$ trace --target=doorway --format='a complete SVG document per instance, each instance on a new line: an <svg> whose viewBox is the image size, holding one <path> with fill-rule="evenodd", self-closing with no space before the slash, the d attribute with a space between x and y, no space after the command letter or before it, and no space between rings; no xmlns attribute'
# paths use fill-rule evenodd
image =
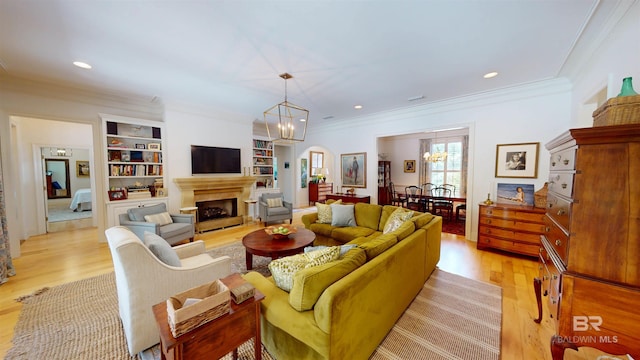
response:
<svg viewBox="0 0 640 360"><path fill-rule="evenodd" d="M49 233L89 227L93 226L92 180L89 164L90 150L77 148L41 147L40 151L43 162L43 177L45 181L45 203L46 231Z"/></svg>

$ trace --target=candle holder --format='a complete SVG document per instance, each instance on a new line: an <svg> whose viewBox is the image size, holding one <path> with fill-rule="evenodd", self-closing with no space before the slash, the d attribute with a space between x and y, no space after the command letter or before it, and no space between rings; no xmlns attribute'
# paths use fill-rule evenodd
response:
<svg viewBox="0 0 640 360"><path fill-rule="evenodd" d="M484 202L485 205L492 205L493 203L493 202L490 198L490 193L488 193L487 198Z"/></svg>

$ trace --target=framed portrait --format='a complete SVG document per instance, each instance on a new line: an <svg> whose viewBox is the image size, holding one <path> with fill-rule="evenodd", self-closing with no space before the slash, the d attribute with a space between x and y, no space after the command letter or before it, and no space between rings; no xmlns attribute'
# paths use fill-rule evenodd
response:
<svg viewBox="0 0 640 360"><path fill-rule="evenodd" d="M167 188L156 188L156 197L164 197L168 196L167 192Z"/></svg>
<svg viewBox="0 0 640 360"><path fill-rule="evenodd" d="M147 149L152 150L160 150L160 143L150 143L147 145Z"/></svg>
<svg viewBox="0 0 640 360"><path fill-rule="evenodd" d="M145 144L135 144L135 149L144 149L146 148Z"/></svg>
<svg viewBox="0 0 640 360"><path fill-rule="evenodd" d="M360 153L340 154L341 164L341 177L342 187L366 188L366 152L362 152Z"/></svg>
<svg viewBox="0 0 640 360"><path fill-rule="evenodd" d="M124 190L110 190L108 191L109 199L112 201L123 200L128 199Z"/></svg>
<svg viewBox="0 0 640 360"><path fill-rule="evenodd" d="M535 192L533 184L514 184L498 183L497 192L497 203L521 205L532 206L534 205L534 196Z"/></svg>
<svg viewBox="0 0 640 360"><path fill-rule="evenodd" d="M520 144L501 144L497 145L496 156L495 177L508 178L537 178L539 143L522 143Z"/></svg>
<svg viewBox="0 0 640 360"><path fill-rule="evenodd" d="M76 161L77 178L78 177L90 177L90 172L89 161Z"/></svg>
<svg viewBox="0 0 640 360"><path fill-rule="evenodd" d="M415 167L416 161L414 160L404 160L404 172L407 173L415 173Z"/></svg>

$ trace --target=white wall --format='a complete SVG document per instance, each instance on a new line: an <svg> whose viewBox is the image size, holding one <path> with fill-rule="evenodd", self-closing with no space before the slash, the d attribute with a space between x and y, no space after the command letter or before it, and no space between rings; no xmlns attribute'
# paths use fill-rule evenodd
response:
<svg viewBox="0 0 640 360"><path fill-rule="evenodd" d="M485 200L490 184L494 184L491 196L495 196L496 182L534 184L536 189L543 187L548 171L548 153L543 145L569 128L571 98L570 85L566 80L558 79L461 99L378 114L357 119L353 122L337 124L310 131L306 138L308 143L323 143L335 158L344 153L367 152L367 189L356 189L356 193L370 195L373 202L377 202L377 164L378 158L377 137L415 133L433 129L462 126L469 127L470 143L468 203L472 204L468 209L467 238L477 239L477 206L473 205ZM495 179L496 144L536 142L541 143L537 179ZM418 141L414 140L415 149L400 155L401 160L417 158L419 149ZM411 174L408 178L402 177L394 179L399 183L406 181L417 181L417 174ZM391 153L388 148L381 152ZM339 186L339 177L334 180Z"/></svg>
<svg viewBox="0 0 640 360"><path fill-rule="evenodd" d="M91 125L90 137L93 144L102 144L101 126L99 114L104 113L157 120L162 118L161 104L154 103L151 96L147 99L125 94L116 95L93 91L89 89L77 89L25 80L0 74L0 137L2 145L3 177L5 188L8 223L12 257L20 257L20 240L31 236L32 226L27 224L39 209L25 189L32 192L30 173L24 173L22 169L26 166L33 166L33 158L22 154L23 148L20 140L23 130L10 120L15 117L54 120ZM98 237L103 239L106 220L104 202L106 190L99 187L95 194L97 206L93 209L97 217ZM103 164L102 153L96 150L91 160L95 164ZM101 166L94 166L92 172L99 180L105 175ZM42 130L36 127L35 133ZM29 165L22 165L26 160Z"/></svg>
<svg viewBox="0 0 640 360"><path fill-rule="evenodd" d="M571 127L591 127L593 123L591 115L593 110L589 105L590 99L603 89L607 90L608 98L617 96L622 86L622 78L633 77L635 90L640 94L640 2L636 2L628 11L623 18L605 39L593 55L585 59L585 62L571 78L573 83L572 114Z"/></svg>
<svg viewBox="0 0 640 360"><path fill-rule="evenodd" d="M191 177L191 158L190 145L198 145L237 148L241 148L242 164L243 168L252 166L252 120L235 115L221 113L214 115L206 115L199 111L190 111L181 106L168 105L165 111L166 153L167 158L165 169L169 198L169 207L171 211L177 211L181 206L181 200L179 190L172 179Z"/></svg>

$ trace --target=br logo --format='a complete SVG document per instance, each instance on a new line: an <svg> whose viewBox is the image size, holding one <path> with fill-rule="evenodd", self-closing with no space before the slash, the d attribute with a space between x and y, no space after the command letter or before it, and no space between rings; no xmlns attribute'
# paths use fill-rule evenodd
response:
<svg viewBox="0 0 640 360"><path fill-rule="evenodd" d="M587 331L590 327L596 331L600 331L600 326L603 322L602 317L598 316L591 316L577 315L573 317L573 331Z"/></svg>

